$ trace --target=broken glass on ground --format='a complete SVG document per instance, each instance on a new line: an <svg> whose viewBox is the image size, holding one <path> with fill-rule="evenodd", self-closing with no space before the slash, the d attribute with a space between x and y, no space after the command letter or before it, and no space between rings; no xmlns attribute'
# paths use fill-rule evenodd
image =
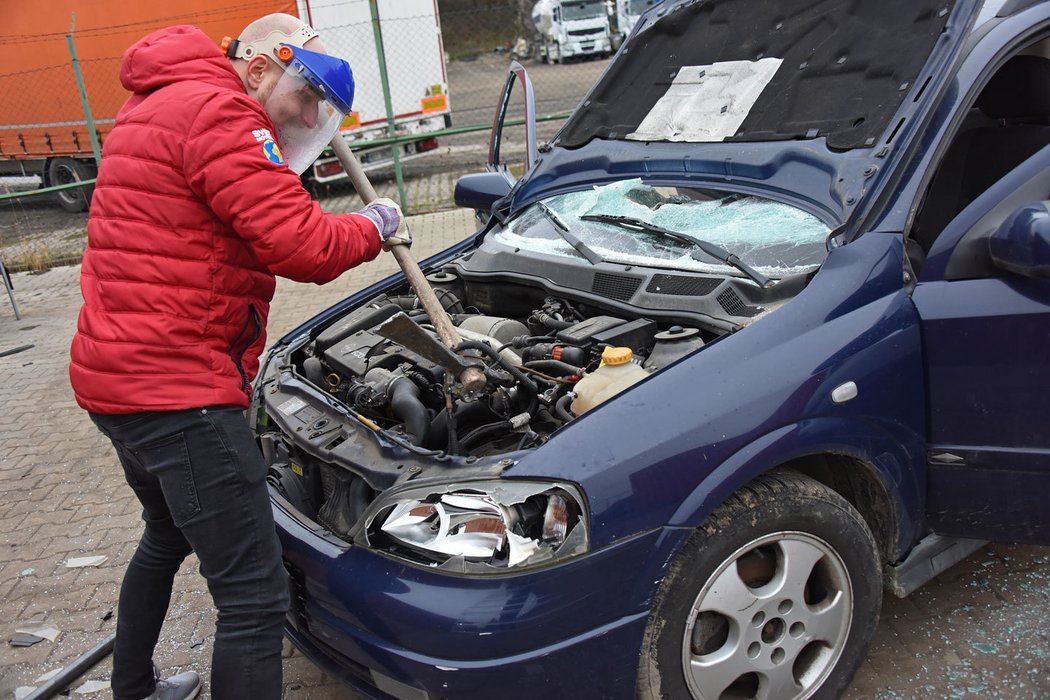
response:
<svg viewBox="0 0 1050 700"><path fill-rule="evenodd" d="M98 555L96 556L91 556L67 559L64 564L66 568L73 568L92 567L97 566L105 562L108 557L105 555Z"/></svg>
<svg viewBox="0 0 1050 700"><path fill-rule="evenodd" d="M90 694L110 689L110 681L88 680L80 686L73 691L78 694Z"/></svg>
<svg viewBox="0 0 1050 700"><path fill-rule="evenodd" d="M52 626L48 626L46 627L31 628L27 627L16 629L16 632L37 636L54 643L62 632L60 630Z"/></svg>
<svg viewBox="0 0 1050 700"><path fill-rule="evenodd" d="M8 642L13 647L27 647L32 646L40 642L44 641L44 637L26 633L15 633Z"/></svg>

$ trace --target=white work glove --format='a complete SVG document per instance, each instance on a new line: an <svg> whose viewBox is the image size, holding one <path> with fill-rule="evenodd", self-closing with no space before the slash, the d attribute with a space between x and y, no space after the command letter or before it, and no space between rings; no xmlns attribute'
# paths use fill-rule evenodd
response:
<svg viewBox="0 0 1050 700"><path fill-rule="evenodd" d="M398 204L389 198L378 198L358 213L370 219L375 225L383 244L383 249L387 250L396 245L412 245L412 236L406 225L402 212Z"/></svg>

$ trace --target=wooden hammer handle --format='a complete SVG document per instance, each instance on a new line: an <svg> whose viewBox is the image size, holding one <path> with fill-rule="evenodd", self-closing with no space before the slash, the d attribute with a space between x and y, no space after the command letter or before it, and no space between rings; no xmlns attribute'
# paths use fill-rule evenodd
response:
<svg viewBox="0 0 1050 700"><path fill-rule="evenodd" d="M461 341L461 337L442 306L419 266L412 257L408 245L393 245L390 250L434 326L439 338L445 345L454 350ZM366 205L377 198L377 194L364 172L362 167L341 135L337 133L330 145L356 190ZM479 369L471 367L460 374L459 380L468 391L475 391L485 385L484 373Z"/></svg>

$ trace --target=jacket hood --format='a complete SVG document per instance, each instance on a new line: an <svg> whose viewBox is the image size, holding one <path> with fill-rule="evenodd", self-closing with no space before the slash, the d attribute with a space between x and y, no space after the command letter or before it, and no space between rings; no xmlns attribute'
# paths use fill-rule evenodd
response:
<svg viewBox="0 0 1050 700"><path fill-rule="evenodd" d="M215 42L199 29L188 25L180 25L159 30L148 35L134 44L125 51L121 64L120 77L122 85L132 93L143 94L180 81L201 81L217 85L242 87L241 80Z"/></svg>

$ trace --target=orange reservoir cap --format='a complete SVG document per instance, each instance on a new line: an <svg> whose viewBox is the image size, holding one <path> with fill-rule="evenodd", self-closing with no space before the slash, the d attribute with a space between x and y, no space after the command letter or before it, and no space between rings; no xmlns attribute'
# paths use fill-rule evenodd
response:
<svg viewBox="0 0 1050 700"><path fill-rule="evenodd" d="M610 347L605 347L602 353L601 360L602 364L613 366L621 365L629 363L633 358L633 353L631 349L626 347Z"/></svg>

